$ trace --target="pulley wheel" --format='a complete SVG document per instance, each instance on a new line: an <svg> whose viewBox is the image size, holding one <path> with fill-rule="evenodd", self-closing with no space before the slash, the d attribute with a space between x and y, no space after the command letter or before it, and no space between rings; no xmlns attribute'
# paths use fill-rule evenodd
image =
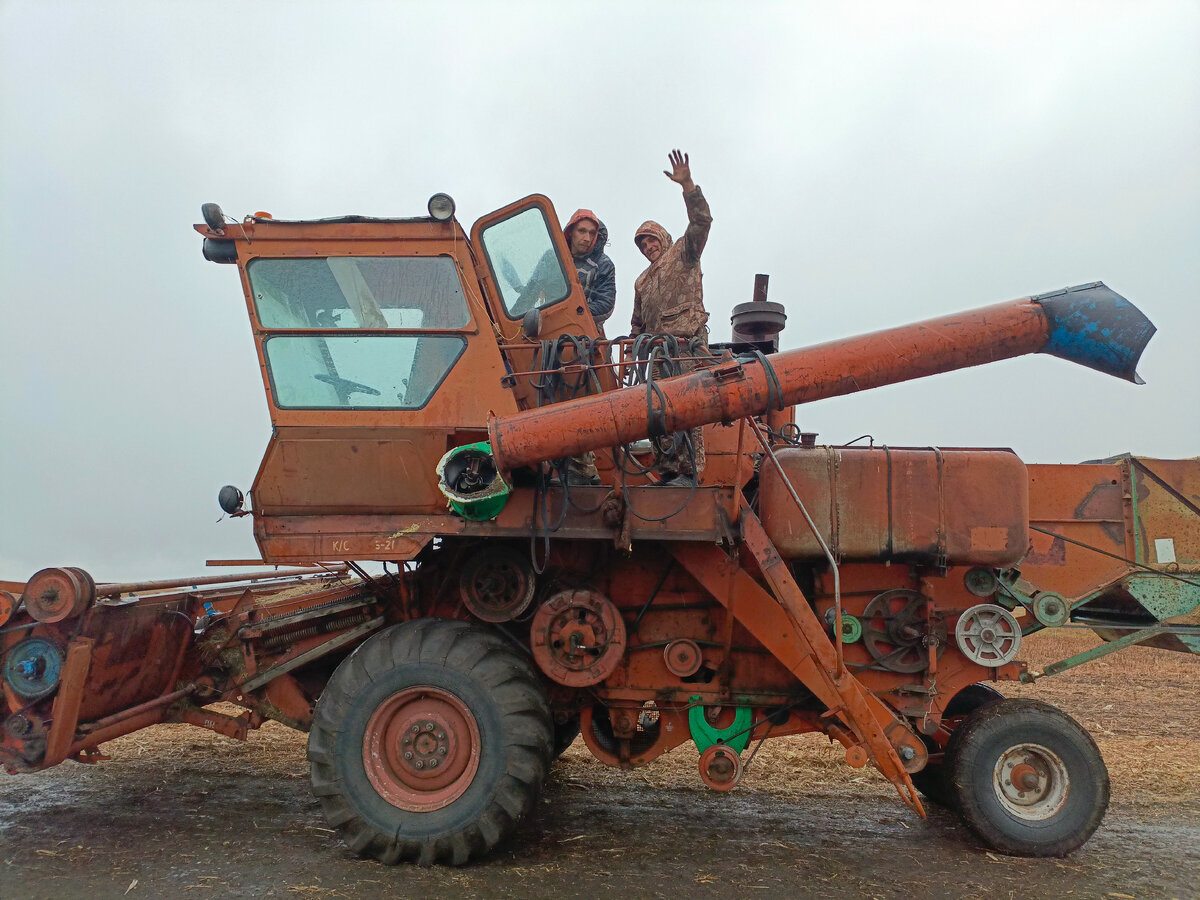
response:
<svg viewBox="0 0 1200 900"><path fill-rule="evenodd" d="M626 645L626 628L618 609L606 596L593 591L579 589L564 591L552 596L539 607L531 622L531 646L533 657L539 666L552 680L569 687L584 687L600 683L614 671L623 657Z"/></svg>
<svg viewBox="0 0 1200 900"><path fill-rule="evenodd" d="M94 598L95 586L90 576L81 569L73 567L43 569L35 574L26 585L22 597L29 614L36 620L47 623L53 623L77 616L86 610Z"/></svg>
<svg viewBox="0 0 1200 900"><path fill-rule="evenodd" d="M701 668L702 658L700 647L693 639L678 639L669 643L664 650L664 659L667 667L675 676L686 677L693 675Z"/></svg>
<svg viewBox="0 0 1200 900"><path fill-rule="evenodd" d="M43 638L29 638L18 643L9 651L5 659L3 671L4 679L16 694L29 701L37 700L53 692L60 682L64 658L62 650L52 642Z"/></svg>
<svg viewBox="0 0 1200 900"><path fill-rule="evenodd" d="M981 604L970 608L961 614L955 629L955 637L961 651L974 663L994 669L1014 660L1021 644L1022 634L1020 625L1014 616L1006 610L993 604Z"/></svg>
<svg viewBox="0 0 1200 900"><path fill-rule="evenodd" d="M1066 624L1070 616L1070 606L1062 596L1053 592L1040 592L1033 599L1032 610L1035 617L1041 624L1050 627L1058 627Z"/></svg>
<svg viewBox="0 0 1200 900"><path fill-rule="evenodd" d="M742 774L743 767L740 755L726 744L714 744L706 749L701 755L699 761L700 778L710 789L721 791L729 791L735 787Z"/></svg>
<svg viewBox="0 0 1200 900"><path fill-rule="evenodd" d="M0 626L4 625L11 617L16 608L18 601L18 597L10 592L0 590Z"/></svg>
<svg viewBox="0 0 1200 900"><path fill-rule="evenodd" d="M904 589L893 589L878 595L868 604L861 617L862 641L876 665L890 671L902 673L913 673L925 670L929 663L928 643L936 639L939 653L943 651L949 631L939 616L929 623L926 614L926 599L916 591Z"/></svg>
<svg viewBox="0 0 1200 900"><path fill-rule="evenodd" d="M965 574L963 579L965 588L973 595L981 598L985 598L994 595L999 585L999 581L994 570L982 567L974 567Z"/></svg>
<svg viewBox="0 0 1200 900"><path fill-rule="evenodd" d="M842 641L846 644L856 643L862 637L863 629L861 620L856 616L843 612L842 617ZM830 608L825 613L825 622L831 633L835 633L836 617L836 609Z"/></svg>
<svg viewBox="0 0 1200 900"><path fill-rule="evenodd" d="M526 611L534 598L536 586L535 576L528 560L517 551L500 547L493 547L478 553L469 559L462 570L459 581L460 596L467 609L480 620L491 623L501 623L511 621Z"/></svg>

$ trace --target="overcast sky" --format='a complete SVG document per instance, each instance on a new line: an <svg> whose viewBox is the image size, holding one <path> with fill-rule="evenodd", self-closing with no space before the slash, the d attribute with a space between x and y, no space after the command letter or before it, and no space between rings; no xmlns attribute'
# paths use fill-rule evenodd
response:
<svg viewBox="0 0 1200 900"><path fill-rule="evenodd" d="M1172 458L1200 452L1200 3L682 3L69 3L0 1L0 416L5 432L0 458L0 579L23 580L44 565L82 565L104 580L202 574L205 559L256 556L248 520L218 522L217 489L227 481L249 488L271 430L236 270L204 262L193 225L205 200L238 217L262 209L284 218L423 215L430 193L450 192L464 224L527 193L547 193L564 221L577 206L593 207L610 228L619 295L609 333L627 331L635 278L643 265L631 237L641 220L655 217L678 237L686 220L679 190L662 173L670 147L685 148L715 217L703 264L713 340L728 339L731 306L750 299L754 273L770 273L770 297L789 306L784 347L796 347L1099 279L1137 304L1160 328L1140 365L1141 388L1047 357L1026 358L801 408L800 423L833 444L867 433L890 445L1011 446L1029 462L1074 462L1126 452Z"/></svg>

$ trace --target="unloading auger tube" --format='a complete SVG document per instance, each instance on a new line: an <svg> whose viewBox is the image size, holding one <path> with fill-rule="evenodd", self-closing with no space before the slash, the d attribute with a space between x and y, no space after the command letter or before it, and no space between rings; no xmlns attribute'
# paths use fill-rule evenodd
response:
<svg viewBox="0 0 1200 900"><path fill-rule="evenodd" d="M658 382L663 400L648 406L646 388L634 387L533 409L489 422L492 459L499 472L717 422L727 422L791 406L1033 353L1046 353L1138 384L1142 383L1135 370L1140 355L1156 328L1135 305L1098 282L773 355L768 360L724 360L709 368Z"/></svg>

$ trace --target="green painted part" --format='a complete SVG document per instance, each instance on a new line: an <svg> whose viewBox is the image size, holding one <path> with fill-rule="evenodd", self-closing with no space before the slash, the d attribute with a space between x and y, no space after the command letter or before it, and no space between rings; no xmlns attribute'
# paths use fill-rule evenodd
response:
<svg viewBox="0 0 1200 900"><path fill-rule="evenodd" d="M1106 643L1092 649L1047 666L1042 671L1042 676L1054 675L1118 651L1125 648L1145 641L1163 632L1160 626L1152 627L1133 632L1121 638Z"/></svg>
<svg viewBox="0 0 1200 900"><path fill-rule="evenodd" d="M733 723L725 729L716 729L706 719L704 713L705 707L698 705L700 698L697 694L691 697L692 705L689 711L689 722L692 738L698 750L702 753L714 744L723 743L739 754L748 745L752 721L752 709L747 706L736 707L736 715Z"/></svg>
<svg viewBox="0 0 1200 900"><path fill-rule="evenodd" d="M1140 572L1128 576L1122 580L1122 586L1150 613L1160 620L1187 614L1200 607L1200 584L1148 572Z"/></svg>
<svg viewBox="0 0 1200 900"><path fill-rule="evenodd" d="M491 457L492 449L489 442L477 442L455 448L446 454L438 466L438 475L442 482L440 487L447 496L451 510L464 518L474 521L487 521L495 518L503 509L511 494L511 488L498 472L489 487L473 495L467 496L459 495L450 497L444 484L443 470L446 462L457 455L471 450Z"/></svg>
<svg viewBox="0 0 1200 900"><path fill-rule="evenodd" d="M476 521L487 521L497 517L506 504L510 493L507 491L503 494L465 503L454 501L450 501L450 508L457 514L464 518Z"/></svg>
<svg viewBox="0 0 1200 900"><path fill-rule="evenodd" d="M1140 518L1138 507L1138 484L1137 471L1132 455L1128 454L1125 460L1125 464L1130 490L1130 509L1134 542L1134 560L1145 565L1147 561L1145 557L1145 549L1142 538L1143 524Z"/></svg>
<svg viewBox="0 0 1200 900"><path fill-rule="evenodd" d="M1200 655L1200 637L1179 635L1175 636L1195 654Z"/></svg>
<svg viewBox="0 0 1200 900"><path fill-rule="evenodd" d="M842 637L843 643L852 644L856 642L861 638L863 631L861 621L854 615L842 614Z"/></svg>
<svg viewBox="0 0 1200 900"><path fill-rule="evenodd" d="M1069 602L1060 595L1054 592L1043 592L1034 597L1032 605L1032 611L1038 622L1048 627L1057 627L1069 623L1071 607Z"/></svg>

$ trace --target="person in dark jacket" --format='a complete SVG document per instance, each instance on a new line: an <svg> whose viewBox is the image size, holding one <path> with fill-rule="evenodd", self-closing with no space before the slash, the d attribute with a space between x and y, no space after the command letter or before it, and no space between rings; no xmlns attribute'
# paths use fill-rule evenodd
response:
<svg viewBox="0 0 1200 900"><path fill-rule="evenodd" d="M572 216L563 230L575 265L579 282L584 291L587 307L603 335L603 324L612 314L616 298L615 265L603 251L608 239L607 228L590 209L578 209Z"/></svg>
<svg viewBox="0 0 1200 900"><path fill-rule="evenodd" d="M616 301L615 265L603 251L608 239L607 228L590 209L577 209L564 228L564 234L576 268L577 276L584 293L586 305L596 324L599 336L604 337L603 324L611 315ZM594 452L589 451L569 459L567 469L568 483L586 485L600 483Z"/></svg>

